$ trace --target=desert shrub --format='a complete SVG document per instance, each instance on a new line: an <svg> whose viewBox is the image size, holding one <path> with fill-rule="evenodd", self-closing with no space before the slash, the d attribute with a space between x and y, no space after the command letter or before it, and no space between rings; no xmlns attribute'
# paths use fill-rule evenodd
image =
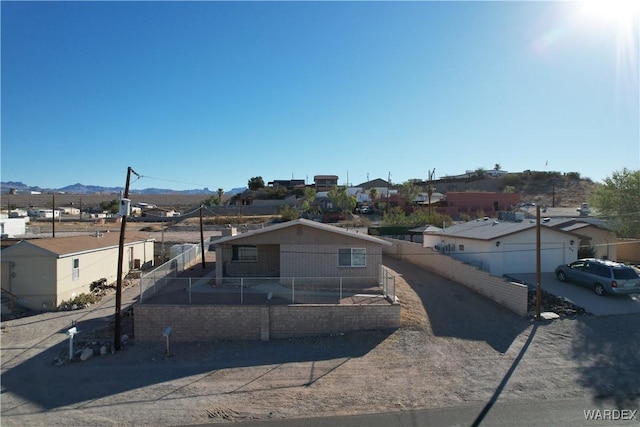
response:
<svg viewBox="0 0 640 427"><path fill-rule="evenodd" d="M521 174L506 174L501 177L501 180L505 187L519 187L523 185L524 183L524 179Z"/></svg>
<svg viewBox="0 0 640 427"><path fill-rule="evenodd" d="M82 293L73 298L67 301L63 301L60 305L60 310L67 310L83 308L99 302L101 298L99 295Z"/></svg>
<svg viewBox="0 0 640 427"><path fill-rule="evenodd" d="M569 179L576 180L580 180L581 178L581 176L579 172L569 172L564 175Z"/></svg>
<svg viewBox="0 0 640 427"><path fill-rule="evenodd" d="M291 221L299 218L299 211L295 208L287 205L284 205L280 206L279 211L282 221Z"/></svg>

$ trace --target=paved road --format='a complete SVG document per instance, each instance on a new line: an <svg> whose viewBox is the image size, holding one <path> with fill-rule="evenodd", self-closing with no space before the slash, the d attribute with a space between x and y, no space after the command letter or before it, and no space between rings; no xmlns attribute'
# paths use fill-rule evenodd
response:
<svg viewBox="0 0 640 427"><path fill-rule="evenodd" d="M273 421L255 421L235 423L239 427L264 427L277 426L322 427L326 426L339 427L388 427L427 426L449 427L450 426L535 427L544 425L572 427L585 426L623 426L640 424L640 411L633 409L605 412L609 407L597 404L588 399L565 399L559 400L519 403L503 403L445 408L434 408L422 410L394 412L352 416L281 420ZM587 417L597 417L601 415L610 419L587 419ZM200 426L211 426L214 424L203 424Z"/></svg>
<svg viewBox="0 0 640 427"><path fill-rule="evenodd" d="M560 282L553 273L543 273L541 276L541 285L542 289L554 295L565 298L578 306L595 315L633 314L640 313L640 294L630 295L611 295L602 297L597 295L591 290L580 285L566 282ZM536 282L536 273L528 274L511 274L510 276L529 285L535 286Z"/></svg>

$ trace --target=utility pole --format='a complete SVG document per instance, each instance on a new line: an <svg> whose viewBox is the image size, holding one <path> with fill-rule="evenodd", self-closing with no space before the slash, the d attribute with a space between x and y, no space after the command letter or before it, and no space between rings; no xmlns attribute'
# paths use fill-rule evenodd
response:
<svg viewBox="0 0 640 427"><path fill-rule="evenodd" d="M536 221L536 319L540 321L541 301L541 217L541 212L539 203L536 207L537 218Z"/></svg>
<svg viewBox="0 0 640 427"><path fill-rule="evenodd" d="M122 288L123 270L124 246L126 223L128 212L122 212L121 221L121 229L119 239L119 246L117 272L117 282L116 291L115 312L114 343L114 347L117 352L121 349L121 310ZM131 167L128 167L125 188L123 196L123 199L128 199L129 195L130 175L133 173L139 176Z"/></svg>
<svg viewBox="0 0 640 427"><path fill-rule="evenodd" d="M202 264L202 268L205 269L206 268L205 255L204 241L203 230L203 205L201 205L200 208L200 212L199 216L200 222L200 232L201 250Z"/></svg>
<svg viewBox="0 0 640 427"><path fill-rule="evenodd" d="M428 199L428 212L430 216L432 212L431 200L431 197L433 193L433 188L432 184L435 174L435 169L434 167L433 171L428 171L427 189Z"/></svg>
<svg viewBox="0 0 640 427"><path fill-rule="evenodd" d="M55 238L55 194L53 194L52 197L52 237Z"/></svg>

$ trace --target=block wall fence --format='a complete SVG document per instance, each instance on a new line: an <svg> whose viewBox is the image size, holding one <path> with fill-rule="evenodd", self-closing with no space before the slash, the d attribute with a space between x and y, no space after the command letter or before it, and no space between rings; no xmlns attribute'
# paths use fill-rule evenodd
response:
<svg viewBox="0 0 640 427"><path fill-rule="evenodd" d="M168 325L172 328L170 338L172 342L190 342L224 340L263 340L301 337L363 330L392 329L400 327L400 303L395 303L375 305L211 305L207 306L179 305L135 305L134 310L134 336L137 342L164 341L163 332Z"/></svg>
<svg viewBox="0 0 640 427"><path fill-rule="evenodd" d="M472 266L442 254L430 248L425 248L420 244L394 239L384 238L393 246L384 246L383 254L411 263L461 284L490 299L521 316L527 316L528 290L527 285L511 282L501 277L493 276Z"/></svg>

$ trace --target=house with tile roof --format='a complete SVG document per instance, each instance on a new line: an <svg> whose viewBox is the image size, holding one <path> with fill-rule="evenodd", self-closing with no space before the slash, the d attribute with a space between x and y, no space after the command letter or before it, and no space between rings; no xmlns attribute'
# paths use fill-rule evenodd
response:
<svg viewBox="0 0 640 427"><path fill-rule="evenodd" d="M520 221L501 221L489 217L462 223L441 230L423 234L423 246L434 248L456 259L475 266L481 270L497 276L519 273L531 273L536 271L536 247L537 243L536 232L536 222L532 220ZM546 220L541 226L541 272L553 272L558 265L577 260L579 242L589 241L590 237L574 231L551 227Z"/></svg>
<svg viewBox="0 0 640 427"><path fill-rule="evenodd" d="M55 310L63 301L72 299L81 294L90 292L92 283L104 279L109 283L117 281L117 270L120 232L103 232L90 235L23 240L2 251L2 289L16 296L20 305L27 308L37 310ZM123 271L126 275L131 269L152 265L154 258L154 239L148 238L147 233L126 233L124 241Z"/></svg>

